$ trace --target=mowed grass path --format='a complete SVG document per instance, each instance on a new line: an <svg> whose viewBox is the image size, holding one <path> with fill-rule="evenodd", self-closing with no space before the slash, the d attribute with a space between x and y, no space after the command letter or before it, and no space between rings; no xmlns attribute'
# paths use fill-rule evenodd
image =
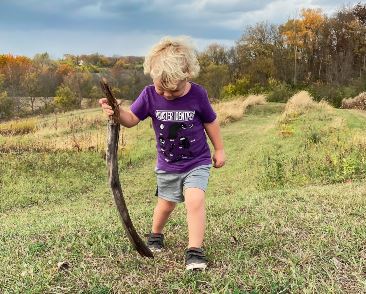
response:
<svg viewBox="0 0 366 294"><path fill-rule="evenodd" d="M366 292L366 186L364 182L287 189L261 192L257 188L259 173L257 164L262 148L279 139L276 124L279 113L269 111L267 106L267 111L257 112L222 128L228 159L227 165L223 169L213 170L207 195L207 230L205 246L209 261L209 269L202 273L187 273L184 269L184 251L187 241L184 204L178 206L166 228L166 251L152 260L141 258L131 247L119 221L107 183L104 159L97 153L74 153L2 155L0 203L0 293L359 293ZM121 178L127 203L134 223L141 235L149 231L155 202L154 158L149 156L130 165L121 167ZM68 262L68 270L58 270L58 262Z"/></svg>

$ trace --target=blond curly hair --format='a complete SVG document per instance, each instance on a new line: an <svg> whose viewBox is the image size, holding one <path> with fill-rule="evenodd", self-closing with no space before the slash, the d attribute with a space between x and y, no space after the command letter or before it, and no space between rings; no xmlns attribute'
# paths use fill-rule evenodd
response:
<svg viewBox="0 0 366 294"><path fill-rule="evenodd" d="M149 74L154 81L159 81L164 89L174 91L176 88L178 83L183 80L187 80L198 76L200 68L198 63L196 51L190 38L186 36L172 37L168 36L163 38L151 48L150 52L146 55L144 63L144 73Z"/></svg>

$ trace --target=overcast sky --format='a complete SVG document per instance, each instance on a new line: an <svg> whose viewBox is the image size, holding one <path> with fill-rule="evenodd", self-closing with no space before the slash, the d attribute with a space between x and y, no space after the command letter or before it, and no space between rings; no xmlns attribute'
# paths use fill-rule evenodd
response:
<svg viewBox="0 0 366 294"><path fill-rule="evenodd" d="M168 35L188 35L192 37L199 50L203 50L207 45L214 42L229 46L234 45L235 41L239 39L247 25L253 25L258 22L265 21L278 24L297 16L302 8L321 8L325 13L330 14L345 5L352 5L361 1L326 0L223 0L83 0L0 0L0 53L33 56L37 53L47 52L54 58L59 58L66 54L83 54L98 53L106 55L129 55L142 56L146 54L149 48L163 36Z"/></svg>

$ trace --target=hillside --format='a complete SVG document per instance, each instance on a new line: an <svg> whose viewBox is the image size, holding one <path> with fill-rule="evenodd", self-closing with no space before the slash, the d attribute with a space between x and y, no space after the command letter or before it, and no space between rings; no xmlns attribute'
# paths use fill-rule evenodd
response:
<svg viewBox="0 0 366 294"><path fill-rule="evenodd" d="M93 115L83 116L79 113L65 113L83 132L75 131L76 141L81 143L80 151L63 137L62 127L71 121L58 118L58 128L54 127L55 119L50 117L40 123L49 127L31 134L11 137L0 136L1 153L0 178L0 289L5 293L123 293L127 292L186 293L360 293L366 291L366 187L365 183L366 159L366 117L358 112L314 107L284 120L284 104L269 104L250 107L241 119L224 125L222 129L229 161L223 169L213 170L207 194L207 209L208 219L205 245L209 260L209 270L202 273L188 273L184 272L183 255L187 240L184 205L178 206L166 228L167 250L152 260L141 259L131 247L119 221L107 182L101 135L105 132L103 119L97 109ZM149 231L155 202L154 147L149 121L145 121L137 128L125 130L120 166L121 179L127 203L134 223L141 235ZM81 144L95 138L94 132L100 132L99 141L93 149ZM37 144L44 147L35 152L23 147ZM57 264L66 261L69 269L59 270ZM102 129L92 129L97 123ZM13 147L20 146L16 154Z"/></svg>

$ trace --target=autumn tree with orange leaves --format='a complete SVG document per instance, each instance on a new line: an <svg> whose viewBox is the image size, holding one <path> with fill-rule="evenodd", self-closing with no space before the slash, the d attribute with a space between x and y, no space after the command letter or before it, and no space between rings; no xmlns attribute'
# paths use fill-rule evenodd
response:
<svg viewBox="0 0 366 294"><path fill-rule="evenodd" d="M340 9L331 16L318 9L303 9L298 17L293 18L280 25L276 25L264 22L248 26L235 45L229 48L219 44L212 44L198 54L201 69L200 74L196 81L202 84L208 91L210 98L219 99L235 95L245 95L249 93L267 92L270 100L284 102L295 91L304 88L311 91L315 99L325 99L337 107L343 98L357 95L366 89L366 4L360 4ZM55 110L55 97L67 97L74 102L66 106L80 109L83 99L96 99L101 95L98 82L101 76L107 77L117 98L134 100L143 87L151 82L150 78L144 75L142 67L143 57L108 57L100 54L80 55L65 54L63 58L58 60L51 60L47 53L40 53L32 58L10 55L0 55L0 79L2 83L0 94L3 100L9 102L8 107L15 115L51 111ZM43 102L43 108L35 107L37 98ZM22 104L22 99L28 103Z"/></svg>

